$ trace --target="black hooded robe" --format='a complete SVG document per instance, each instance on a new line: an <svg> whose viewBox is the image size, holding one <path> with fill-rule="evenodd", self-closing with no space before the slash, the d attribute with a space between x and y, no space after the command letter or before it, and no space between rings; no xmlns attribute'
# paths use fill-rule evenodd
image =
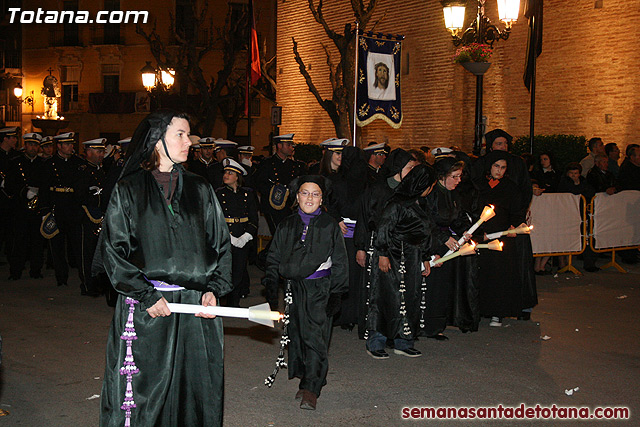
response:
<svg viewBox="0 0 640 427"><path fill-rule="evenodd" d="M291 289L292 299L289 305L289 316L288 333L290 341L288 347L288 379L301 378L299 388L310 391L319 396L322 388L326 383L328 368L328 349L332 325L331 318L327 314L327 308L330 296L342 294L347 291L349 278L347 254L341 230L333 218L324 211L310 220L304 243L301 239L304 224L298 213L289 216L279 224L273 237L267 257L266 280L271 283L277 283L280 275L284 277ZM330 276L314 279L308 279L330 256L332 261Z"/></svg>
<svg viewBox="0 0 640 427"><path fill-rule="evenodd" d="M167 205L165 197L152 173L140 169L135 171L136 164L130 164L133 170L119 181L114 190L103 223L101 252L102 262L113 286L119 293L107 344L105 373L101 397L100 426L123 426L126 421L126 407L130 408L131 426L217 426L222 424L223 386L223 328L221 318L207 319L188 314L172 314L166 317L151 318L146 310L163 297L170 303L201 304L203 293L212 291L217 298L231 291L231 254L228 228L212 187L202 178L177 166L178 180L171 204ZM146 279L157 280L185 287L181 290L160 292Z"/></svg>
<svg viewBox="0 0 640 427"><path fill-rule="evenodd" d="M422 297L422 263L429 259L432 223L423 209L418 205L417 200L421 193L431 185L435 176L431 176L431 182L426 183L428 173L421 172L428 167L421 165L412 170L405 178L392 197L384 206L379 217L374 245L378 256L388 257L390 261L390 268L388 272L381 271L376 262L372 271L370 301L367 319L367 330L377 332L389 339L413 340L417 336L424 311L421 307Z"/></svg>

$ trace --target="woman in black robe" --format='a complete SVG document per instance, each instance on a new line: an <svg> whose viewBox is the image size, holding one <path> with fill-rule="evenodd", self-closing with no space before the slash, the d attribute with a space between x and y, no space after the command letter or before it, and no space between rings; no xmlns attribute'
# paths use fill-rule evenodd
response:
<svg viewBox="0 0 640 427"><path fill-rule="evenodd" d="M409 172L383 206L377 221L378 225L374 243L379 257L377 279L371 283L371 298L367 320L368 337L366 347L368 352L373 358L382 359L389 358L384 349L388 338L394 341L394 353L410 357L419 357L422 353L413 347L414 340L418 333L421 317L424 313L421 285L423 275L428 275L430 271L429 262L432 223L424 211L418 204L418 199L427 195L431 190L435 182L435 173L431 167L426 165L418 165Z"/></svg>
<svg viewBox="0 0 640 427"><path fill-rule="evenodd" d="M272 385L279 368L284 366L283 346L290 340L288 347L288 363L289 379L300 378L299 389L295 397L300 401L300 408L314 410L322 388L326 383L328 368L328 349L332 326L331 319L340 307L341 294L348 290L348 261L342 232L336 221L320 207L327 194L326 178L315 175L307 175L292 180L291 187L298 203L298 210L280 223L273 237L267 257L266 283L277 283L281 275L287 282L285 301L287 305L285 312L289 317L285 321L285 329L281 342L281 351L275 371L266 381L267 386Z"/></svg>
<svg viewBox="0 0 640 427"><path fill-rule="evenodd" d="M364 160L360 149L352 146L345 146L342 151L341 164L337 173L330 175L331 185L330 201L328 207L328 213L336 219L343 233L349 262L349 290L342 297L341 310L334 320L334 326L339 326L343 329L352 330L360 317L364 317L359 306L361 299L360 289L362 268L356 261L356 248L354 240L354 233L359 215L361 197L365 190L367 183L367 165Z"/></svg>
<svg viewBox="0 0 640 427"><path fill-rule="evenodd" d="M102 261L112 284L119 294L107 344L106 366L101 399L100 426L216 426L222 424L223 370L223 329L221 319L207 314L172 314L167 303L183 303L214 307L218 298L230 291L231 255L228 229L212 187L201 177L184 170L180 163L186 161L190 144L188 116L161 109L147 116L137 128L132 140L135 146L114 189L103 223L101 251Z"/></svg>
<svg viewBox="0 0 640 427"><path fill-rule="evenodd" d="M443 256L449 251L455 251L459 249L458 241L464 234L471 224L467 216L462 210L458 194L454 191L462 179L464 163L450 157L442 157L436 161L434 166L438 177L434 190L425 198L420 201L427 214L431 217L435 224L432 233L432 245L431 252ZM459 258L442 264L437 268L425 279L426 289L426 306L424 327L421 332L430 338L442 341L449 339L443 333L447 325L447 316L451 306L453 286L458 265Z"/></svg>
<svg viewBox="0 0 640 427"><path fill-rule="evenodd" d="M523 279L524 274L523 269L528 269L533 277L533 261L532 254L525 258L521 257L517 246L516 237L506 237L502 239L503 245L502 252L486 250L480 252L479 261L480 295L480 308L483 315L491 317L490 326L501 326L503 317L522 317L522 310L535 306L537 302L537 296L529 291L527 283ZM514 182L507 177L509 154L501 151L493 151L486 156L487 163L486 177L478 181L480 206L494 205L495 215L491 220L484 223L480 230L487 234L517 227L525 221L526 209L522 209L522 194Z"/></svg>

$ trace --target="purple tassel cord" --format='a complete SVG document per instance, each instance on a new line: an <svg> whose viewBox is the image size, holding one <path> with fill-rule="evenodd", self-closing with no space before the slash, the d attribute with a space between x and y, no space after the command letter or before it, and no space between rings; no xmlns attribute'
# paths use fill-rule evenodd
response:
<svg viewBox="0 0 640 427"><path fill-rule="evenodd" d="M264 381L265 385L270 388L271 388L275 381L277 374L281 368L286 369L288 364L285 362L284 351L289 342L288 330L290 306L293 302L292 296L291 285L290 281L287 281L287 285L285 293L285 307L283 321L283 333L280 342L280 349L274 370Z"/></svg>
<svg viewBox="0 0 640 427"><path fill-rule="evenodd" d="M126 375L126 386L125 397L121 409L125 411L125 427L131 427L131 412L136 406L133 396L132 379L132 375L138 373L139 369L136 367L132 351L132 342L137 339L134 325L133 316L135 308L135 304L139 304L137 300L130 298L126 298L125 303L129 305L129 312L124 331L120 338L126 342L126 354L123 365L120 369L120 375Z"/></svg>

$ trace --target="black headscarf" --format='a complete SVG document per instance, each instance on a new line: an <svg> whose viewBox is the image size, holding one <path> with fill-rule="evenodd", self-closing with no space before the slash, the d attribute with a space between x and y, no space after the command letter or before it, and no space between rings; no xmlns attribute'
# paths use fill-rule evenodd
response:
<svg viewBox="0 0 640 427"><path fill-rule="evenodd" d="M406 165L409 161L414 160L412 156L407 152L400 148L392 150L384 164L388 169L388 177L393 176L400 172Z"/></svg>
<svg viewBox="0 0 640 427"><path fill-rule="evenodd" d="M150 114L142 120L136 129L131 139L127 152L127 160L119 179L121 179L137 171L141 168L141 163L149 159L159 139L163 142L165 151L168 156L168 151L166 147L165 137L167 129L174 117L178 117L188 119L186 115L173 110L165 109L161 109Z"/></svg>
<svg viewBox="0 0 640 427"><path fill-rule="evenodd" d="M492 165L499 160L503 160L507 161L507 170L504 176L507 176L509 171L509 160L510 154L504 151L498 150L486 154L485 159L485 174L490 177L491 169Z"/></svg>
<svg viewBox="0 0 640 427"><path fill-rule="evenodd" d="M509 151L510 150L513 137L510 134L503 130L498 128L486 133L485 135L486 147L487 152L493 151L492 147L494 142L498 137L502 137L506 138Z"/></svg>
<svg viewBox="0 0 640 427"><path fill-rule="evenodd" d="M430 187L436 180L436 173L432 166L423 164L419 164L409 172L398 186L390 200L390 201L396 201L406 205L410 204L416 201L426 189Z"/></svg>

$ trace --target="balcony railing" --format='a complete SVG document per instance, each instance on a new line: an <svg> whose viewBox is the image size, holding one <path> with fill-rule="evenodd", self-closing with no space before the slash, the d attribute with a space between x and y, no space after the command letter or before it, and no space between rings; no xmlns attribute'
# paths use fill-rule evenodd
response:
<svg viewBox="0 0 640 427"><path fill-rule="evenodd" d="M91 31L91 41L93 45L107 45L112 44L121 45L125 44L125 39L122 33L120 25L116 24L111 24L107 25L104 25L92 27Z"/></svg>
<svg viewBox="0 0 640 427"><path fill-rule="evenodd" d="M51 28L49 36L49 44L51 47L66 46L82 46L80 38L80 30L77 24L66 24L67 28L61 26L56 28Z"/></svg>
<svg viewBox="0 0 640 427"><path fill-rule="evenodd" d="M20 113L20 107L13 105L0 105L0 117L5 123L10 122L18 122L21 120Z"/></svg>

